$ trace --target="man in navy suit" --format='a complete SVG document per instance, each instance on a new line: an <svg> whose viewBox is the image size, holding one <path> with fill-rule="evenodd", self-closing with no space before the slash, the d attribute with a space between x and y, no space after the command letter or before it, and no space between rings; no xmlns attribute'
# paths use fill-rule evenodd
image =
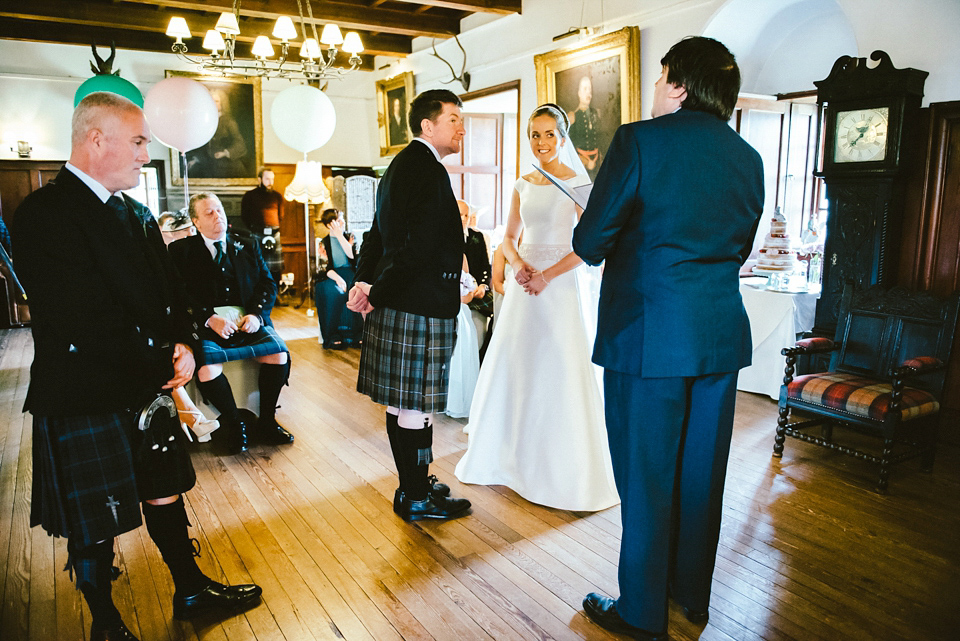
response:
<svg viewBox="0 0 960 641"><path fill-rule="evenodd" d="M738 370L751 362L750 326L739 293L738 269L749 253L763 209L763 176L760 156L728 125L740 88L740 73L733 56L719 41L694 36L676 43L661 61L664 70L655 87L652 120L620 126L611 145L573 239L574 251L589 264L605 263L593 362L605 367L606 420L621 508L623 528L619 570L620 597L616 600L592 592L584 601L585 612L604 628L640 639L666 639L668 592L695 624L706 620L721 519L723 486L732 430Z"/></svg>

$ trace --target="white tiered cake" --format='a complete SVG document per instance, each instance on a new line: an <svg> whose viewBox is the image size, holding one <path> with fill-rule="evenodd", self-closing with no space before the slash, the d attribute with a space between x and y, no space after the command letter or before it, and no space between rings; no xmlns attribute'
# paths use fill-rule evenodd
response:
<svg viewBox="0 0 960 641"><path fill-rule="evenodd" d="M787 229L787 223L785 218L780 212L778 207L771 221L769 232L766 236L762 247L759 251L757 262L756 271L765 272L792 272L796 265L796 253L790 250L791 242Z"/></svg>

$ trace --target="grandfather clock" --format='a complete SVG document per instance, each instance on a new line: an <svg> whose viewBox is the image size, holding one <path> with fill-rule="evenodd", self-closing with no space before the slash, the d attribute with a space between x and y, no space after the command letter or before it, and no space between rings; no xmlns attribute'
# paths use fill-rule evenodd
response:
<svg viewBox="0 0 960 641"><path fill-rule="evenodd" d="M818 103L823 114L824 142L820 171L815 173L824 179L829 203L821 297L817 305L814 334L832 336L837 324L843 287L848 280L864 287L875 284L891 286L895 283L903 204L902 147L905 140L909 140L919 111L927 72L910 68L896 69L887 53L877 50L869 57L878 64L870 69L865 59L843 56L836 61L828 77L815 83L818 90Z"/></svg>

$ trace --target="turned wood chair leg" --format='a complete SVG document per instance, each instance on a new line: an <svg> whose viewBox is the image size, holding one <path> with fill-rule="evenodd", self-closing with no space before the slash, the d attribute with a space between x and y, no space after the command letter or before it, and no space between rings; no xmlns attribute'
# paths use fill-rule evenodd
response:
<svg viewBox="0 0 960 641"><path fill-rule="evenodd" d="M876 489L877 493L883 495L887 493L889 483L890 465L890 459L892 455L894 442L892 439L885 439L881 459L878 485Z"/></svg>
<svg viewBox="0 0 960 641"><path fill-rule="evenodd" d="M773 457L781 458L783 453L785 438L785 430L788 422L789 410L787 407L780 407L774 447L773 452Z"/></svg>

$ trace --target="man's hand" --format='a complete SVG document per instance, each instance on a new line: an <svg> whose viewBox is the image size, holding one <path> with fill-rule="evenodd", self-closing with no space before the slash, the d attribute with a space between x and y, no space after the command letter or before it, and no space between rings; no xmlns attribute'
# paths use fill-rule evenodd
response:
<svg viewBox="0 0 960 641"><path fill-rule="evenodd" d="M187 345L180 343L175 344L172 360L174 369L174 377L167 382L162 388L165 389L174 389L182 386L189 382L192 378L195 370L196 363L191 349Z"/></svg>
<svg viewBox="0 0 960 641"><path fill-rule="evenodd" d="M248 333L254 333L260 330L261 324L259 316L249 314L242 317L240 320L239 330Z"/></svg>
<svg viewBox="0 0 960 641"><path fill-rule="evenodd" d="M207 320L207 326L217 334L226 339L235 333L238 329L237 325L231 321L219 315L215 314Z"/></svg>
<svg viewBox="0 0 960 641"><path fill-rule="evenodd" d="M371 286L364 282L357 282L351 289L348 296L347 307L351 311L363 314L364 316L373 310L374 308L370 303L368 299L369 293Z"/></svg>

